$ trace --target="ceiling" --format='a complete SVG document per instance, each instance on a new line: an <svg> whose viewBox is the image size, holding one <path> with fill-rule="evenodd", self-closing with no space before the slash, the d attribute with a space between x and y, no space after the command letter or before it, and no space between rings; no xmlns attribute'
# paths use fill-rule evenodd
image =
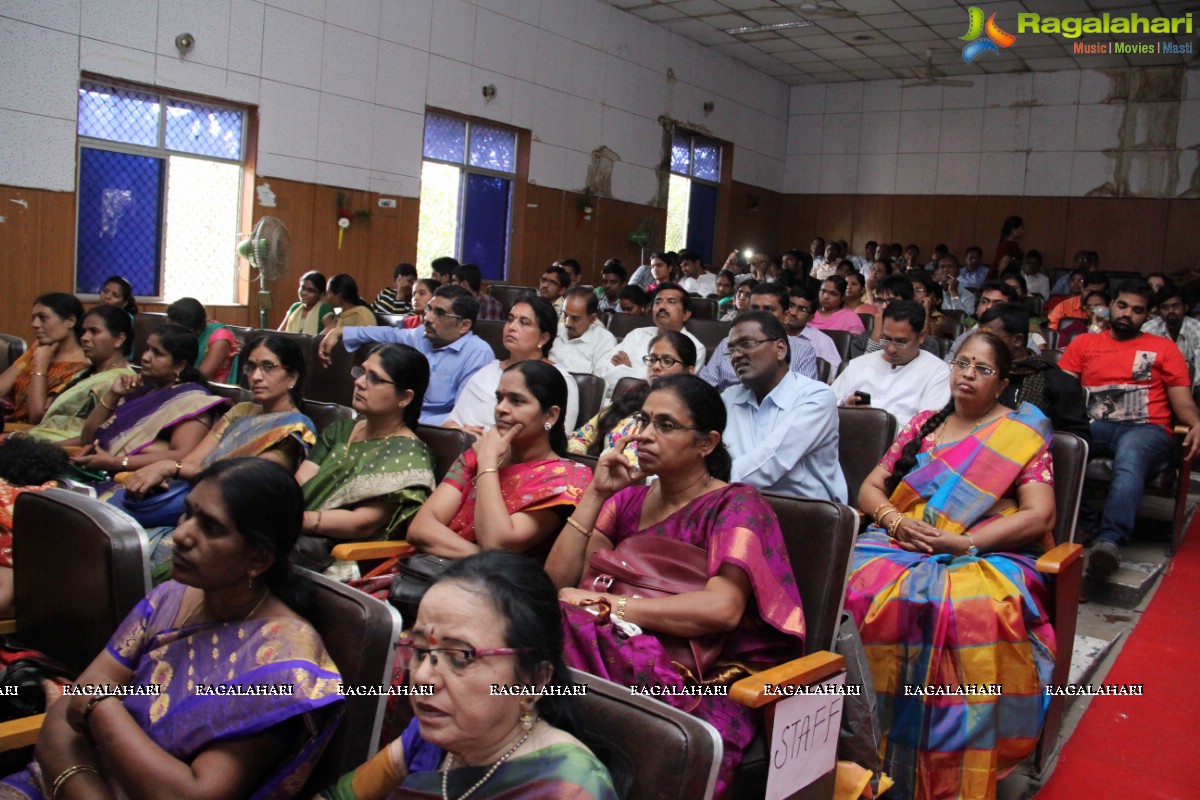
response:
<svg viewBox="0 0 1200 800"><path fill-rule="evenodd" d="M987 16L995 12L997 24L1008 33L1016 33L1017 13L1035 12L1045 16L1090 16L1105 13L1127 15L1134 12L1149 18L1194 12L1196 34L1173 37L1153 34L1119 36L1121 42L1174 40L1200 50L1200 1L1140 2L1136 0L1014 0L992 3L967 0L672 0L606 0L610 4L745 63L788 84L799 84L903 78L912 78L929 50L938 71L947 76L970 76L996 72L1200 64L1192 55L1072 54L1072 42L1098 42L1113 39L1111 35L1085 35L1074 41L1048 34L1021 34L1011 48L981 55L971 64L963 62L961 37L967 33L969 6L978 5ZM812 25L778 30L766 30L733 35L727 29L808 21ZM855 12L844 17L839 11Z"/></svg>

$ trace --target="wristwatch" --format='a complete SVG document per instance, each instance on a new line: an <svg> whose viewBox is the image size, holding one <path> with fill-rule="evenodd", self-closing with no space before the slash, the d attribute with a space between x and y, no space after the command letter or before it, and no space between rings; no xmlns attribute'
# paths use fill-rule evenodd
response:
<svg viewBox="0 0 1200 800"><path fill-rule="evenodd" d="M963 534L968 542L969 546L966 552L966 555L974 557L978 556L980 552L978 548L974 544L973 540L970 533Z"/></svg>

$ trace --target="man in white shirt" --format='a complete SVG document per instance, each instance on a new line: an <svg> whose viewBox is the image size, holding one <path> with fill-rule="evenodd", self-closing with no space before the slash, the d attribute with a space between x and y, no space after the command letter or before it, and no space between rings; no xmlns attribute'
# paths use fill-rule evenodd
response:
<svg viewBox="0 0 1200 800"><path fill-rule="evenodd" d="M881 343L885 349L876 353L868 353L851 360L832 386L836 398L845 405L867 405L882 408L895 416L900 425L904 425L915 415L923 410L943 408L950 400L950 370L945 362L920 348L924 338L925 310L918 301L901 300L890 302L883 313Z"/></svg>
<svg viewBox="0 0 1200 800"><path fill-rule="evenodd" d="M656 326L635 329L616 345L607 363L596 373L606 381L606 397L611 395L613 389L620 378L631 377L645 380L645 369L641 359L649 353L650 342L659 332L668 331L682 332L695 342L697 353L697 370L701 369L705 363L706 348L696 337L683 327L692 314L691 297L677 283L664 283L659 285L653 296L651 314Z"/></svg>
<svg viewBox="0 0 1200 800"><path fill-rule="evenodd" d="M752 311L740 316L728 336L728 351L739 382L721 393L728 417L723 438L732 458L732 480L749 483L760 490L777 492L791 496L846 503L847 488L838 457L838 419L835 396L827 386L790 370L789 339L781 322L770 312Z"/></svg>
<svg viewBox="0 0 1200 800"><path fill-rule="evenodd" d="M832 242L825 247L824 257L821 259L814 259L813 267L810 274L812 278L821 281L836 273L837 266L841 259L840 251L836 243Z"/></svg>
<svg viewBox="0 0 1200 800"><path fill-rule="evenodd" d="M688 293L706 297L711 294L716 294L716 275L705 270L700 256L695 250L683 249L678 252L678 264L683 276L679 281L679 285Z"/></svg>
<svg viewBox="0 0 1200 800"><path fill-rule="evenodd" d="M1024 276L1028 293L1040 295L1044 301L1050 296L1050 282L1048 276L1043 273L1043 257L1039 250L1031 250L1027 252L1022 261L1021 270Z"/></svg>
<svg viewBox="0 0 1200 800"><path fill-rule="evenodd" d="M788 335L805 340L813 349L816 357L827 361L830 365L829 379L831 383L837 374L842 362L842 357L832 339L822 331L808 324L816 310L817 304L811 292L804 286L797 284L790 289L790 299L784 322Z"/></svg>
<svg viewBox="0 0 1200 800"><path fill-rule="evenodd" d="M565 294L564 311L550 355L550 359L574 373L597 374L616 348L617 340L597 319L599 298L591 289L576 285Z"/></svg>
<svg viewBox="0 0 1200 800"><path fill-rule="evenodd" d="M875 255L877 246L877 242L873 240L866 243L862 256L853 256L849 258L854 264L857 270L865 276L869 275L871 267L875 260Z"/></svg>

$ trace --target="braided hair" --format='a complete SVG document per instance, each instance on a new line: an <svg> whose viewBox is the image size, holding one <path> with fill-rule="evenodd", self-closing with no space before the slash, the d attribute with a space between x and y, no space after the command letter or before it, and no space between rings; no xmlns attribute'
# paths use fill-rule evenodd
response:
<svg viewBox="0 0 1200 800"><path fill-rule="evenodd" d="M917 456L924 438L941 426L951 414L955 413L955 402L952 396L947 405L929 417L902 450L891 475L885 481L885 492L890 496L908 473L916 466ZM1006 343L996 334L988 330L978 330L965 339L959 353L969 342L978 341L990 349L998 376L1002 379L1008 379L1012 365L1012 355Z"/></svg>

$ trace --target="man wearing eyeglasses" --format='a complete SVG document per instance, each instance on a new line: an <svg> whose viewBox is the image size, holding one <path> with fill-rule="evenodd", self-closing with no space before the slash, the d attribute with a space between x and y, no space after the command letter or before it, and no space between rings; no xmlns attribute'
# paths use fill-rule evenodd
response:
<svg viewBox="0 0 1200 800"><path fill-rule="evenodd" d="M832 339L824 332L808 324L817 307L816 299L811 291L804 286L796 285L789 290L789 304L783 320L788 336L802 340L812 347L815 356L828 362L830 366L829 382L837 375L843 358Z"/></svg>
<svg viewBox="0 0 1200 800"><path fill-rule="evenodd" d="M419 421L425 424L441 425L453 409L460 390L476 372L494 360L495 356L491 347L472 332L479 312L479 304L468 289L452 284L440 286L426 305L423 329L402 329L383 326L335 328L326 334L318 351L318 356L326 368L330 365L332 349L342 341L347 351L353 352L365 344L398 343L408 345L422 353L429 361L431 374Z"/></svg>
<svg viewBox="0 0 1200 800"><path fill-rule="evenodd" d="M547 269L540 279L537 291L538 295L554 305L555 311L561 315L566 290L571 286L571 280L568 271L560 266L554 265Z"/></svg>
<svg viewBox="0 0 1200 800"><path fill-rule="evenodd" d="M922 410L943 408L950 400L950 369L939 357L920 349L924 338L925 310L919 302L912 300L892 300L883 313L879 343L884 347L881 351L862 355L851 360L833 385L834 395L846 406L867 405L882 408L895 416L902 426Z"/></svg>
<svg viewBox="0 0 1200 800"><path fill-rule="evenodd" d="M599 299L588 287L574 286L566 293L562 320L550 354L550 359L570 372L596 374L610 357L617 345L616 339L597 319Z"/></svg>
<svg viewBox="0 0 1200 800"><path fill-rule="evenodd" d="M629 332L610 355L607 363L596 373L606 381L606 397L610 395L617 382L626 377L645 379L645 372L641 358L649 353L651 340L660 332L673 331L685 333L694 342L697 352L697 369L702 368L705 362L706 348L697 338L684 327L692 312L690 296L677 283L664 283L659 285L654 293L651 313L655 326L639 328Z"/></svg>
<svg viewBox="0 0 1200 800"><path fill-rule="evenodd" d="M739 380L729 350L729 338L719 343L707 365L700 371L699 376L720 391L737 384ZM763 283L755 286L750 295L750 311L760 311L772 314L782 325L786 318L789 294L785 285L774 283ZM817 379L816 354L812 346L798 337L789 336L790 369L812 379Z"/></svg>
<svg viewBox="0 0 1200 800"><path fill-rule="evenodd" d="M727 349L739 383L721 392L728 416L724 439L732 459L732 480L748 483L760 489L802 498L847 502L847 488L838 457L838 418L834 392L823 384L790 370L790 338L776 315L765 311L749 311L735 319L727 341Z"/></svg>

